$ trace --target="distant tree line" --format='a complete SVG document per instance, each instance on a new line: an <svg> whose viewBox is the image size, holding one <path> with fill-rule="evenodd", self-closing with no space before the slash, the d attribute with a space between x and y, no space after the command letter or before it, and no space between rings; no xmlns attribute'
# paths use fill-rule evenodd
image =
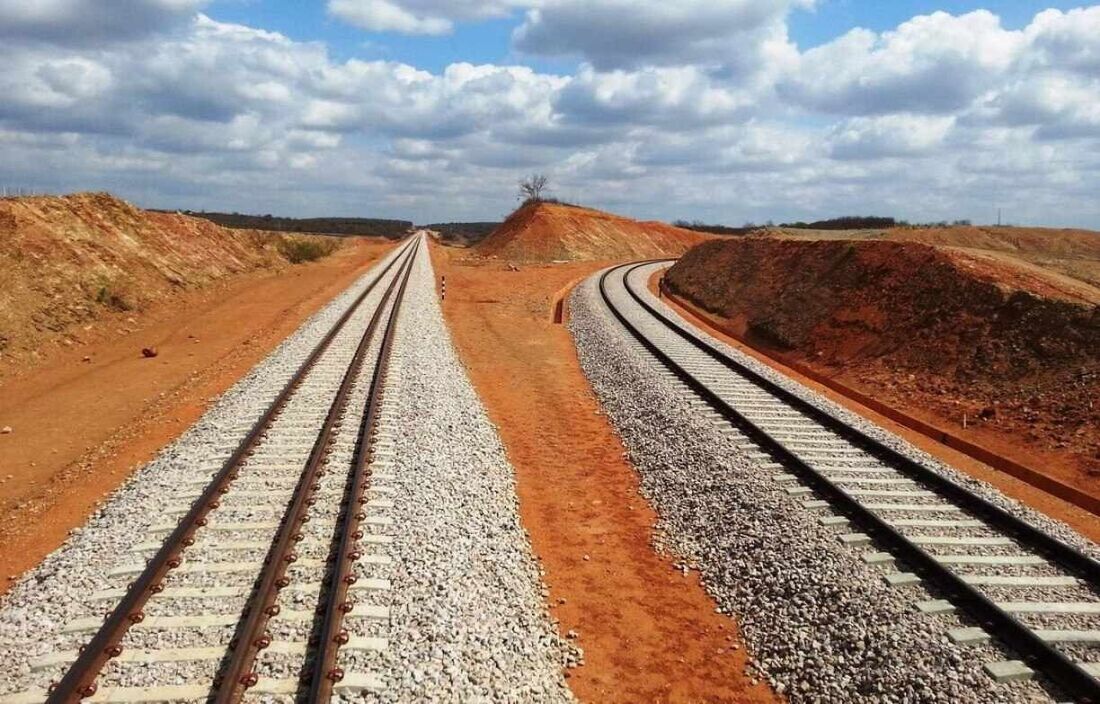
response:
<svg viewBox="0 0 1100 704"><path fill-rule="evenodd" d="M866 229L883 229L895 227L900 224L894 217L863 216L844 216L841 217L807 223L806 222L782 223L780 227L800 229L841 230Z"/></svg>
<svg viewBox="0 0 1100 704"><path fill-rule="evenodd" d="M779 227L799 229L842 230L867 229L886 229L896 227L932 227L971 226L972 222L966 219L921 223L914 223L889 217L867 216L846 216L808 223L803 222L783 223Z"/></svg>
<svg viewBox="0 0 1100 704"><path fill-rule="evenodd" d="M423 229L434 231L440 233L440 237L443 241L461 244L476 244L487 237L503 223L497 222L453 222L432 224L423 226Z"/></svg>
<svg viewBox="0 0 1100 704"><path fill-rule="evenodd" d="M696 221L676 220L673 225L680 228L703 233L731 236L740 236L745 235L758 228L756 225L749 223L742 227L735 227L712 224L707 224L700 221Z"/></svg>
<svg viewBox="0 0 1100 704"><path fill-rule="evenodd" d="M798 229L831 230L884 229L898 227L932 227L971 226L971 221L965 219L912 224L904 220L899 220L892 217L868 216L845 216L811 222L798 221L778 224L780 228ZM775 227L774 222L770 220L762 224L748 222L740 227L707 224L697 221L676 220L673 224L678 227L701 232L725 235L744 235L761 228Z"/></svg>
<svg viewBox="0 0 1100 704"><path fill-rule="evenodd" d="M414 225L410 221L363 218L313 218L303 219L280 217L269 215L249 215L237 213L224 213L197 211L179 211L184 214L209 220L222 226L235 229L254 229L298 233L314 233L347 236L367 236L384 237L392 239L403 237Z"/></svg>

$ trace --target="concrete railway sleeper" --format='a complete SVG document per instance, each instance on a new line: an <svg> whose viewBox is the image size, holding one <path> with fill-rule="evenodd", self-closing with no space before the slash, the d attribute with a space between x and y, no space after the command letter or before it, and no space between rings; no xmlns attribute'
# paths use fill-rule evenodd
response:
<svg viewBox="0 0 1100 704"><path fill-rule="evenodd" d="M390 561L384 553L363 554L388 542L385 485L366 487L377 406L402 296L423 238L417 237L386 258L379 271L325 335L224 462L199 466L212 474L202 491L180 491L179 523L159 523L132 551L150 557L144 565L113 570L115 577L135 576L129 587L96 593L91 601L117 602L101 624L74 622L65 632L95 632L78 651L57 652L36 662L35 669L70 665L48 691L29 691L3 698L4 703L97 701L111 702L293 700L307 694L325 702L336 685L352 690L379 686L380 679L364 672L345 675L336 664L338 650L384 650L386 639L363 628L353 635L343 627L350 621L378 622L389 618L385 605L355 605L352 597L388 589L388 581L372 571ZM340 584L324 580L335 562ZM328 643L313 637L320 630L330 635Z"/></svg>
<svg viewBox="0 0 1100 704"><path fill-rule="evenodd" d="M1019 659L986 663L986 672L998 682L1038 676L1055 696L1100 703L1100 622L1098 618L1100 564L1089 555L1035 527L947 477L906 456L749 368L676 319L646 287L648 278L663 265L656 261L611 268L598 278L603 302L636 343L678 380L689 396L703 400L711 417L745 440L745 448L776 467L774 478L808 511L832 510L819 521L840 531L837 540L857 551L868 566L885 570L883 576L893 586L920 585L935 597L914 605L925 614L956 614L968 620L966 627L950 629L947 636L960 645L995 640Z"/></svg>

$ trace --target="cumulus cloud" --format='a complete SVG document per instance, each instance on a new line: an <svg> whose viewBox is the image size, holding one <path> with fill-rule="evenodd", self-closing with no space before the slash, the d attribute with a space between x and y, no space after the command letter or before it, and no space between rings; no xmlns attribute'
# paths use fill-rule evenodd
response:
<svg viewBox="0 0 1100 704"><path fill-rule="evenodd" d="M966 107L987 90L997 85L1014 63L1026 41L1023 33L1004 30L998 17L987 11L981 10L960 16L939 12L907 21L894 30L879 34L863 29L855 29L836 40L806 52L800 57L799 68L780 83L780 95L807 108L832 113L861 115L912 112L946 114Z"/></svg>
<svg viewBox="0 0 1100 704"><path fill-rule="evenodd" d="M525 51L582 57L580 67L560 76L525 66L457 63L433 72L396 61L335 60L323 43L295 41L278 33L219 21L198 13L200 0L118 0L157 12L134 15L140 28L103 30L69 41L61 27L84 23L81 0L0 1L0 35L19 22L18 39L0 38L0 183L49 188L108 188L147 205L318 214L355 211L423 220L496 217L510 209L517 171L550 171L560 195L646 217L686 217L722 221L810 218L871 208L911 219L980 218L990 202L1012 202L1028 209L1012 216L1100 226L1088 188L1100 171L1100 81L1096 39L1100 8L1040 12L1024 29L1008 30L989 12L918 17L882 34L859 29L801 53L787 37L787 14L810 3L778 0L663 3L617 0L584 9L578 0L467 2L331 0L331 12L362 10L362 25L381 31L432 32L526 7L513 42Z"/></svg>
<svg viewBox="0 0 1100 704"><path fill-rule="evenodd" d="M680 65L692 63L723 66L741 74L754 72L765 60L782 61L793 59L796 52L787 39L785 19L792 7L811 7L814 0L682 0L675 2L648 0L611 0L595 3L578 0L548 0L540 6L529 10L522 25L515 30L512 41L519 51L546 56L579 56L599 69L606 70L654 65Z"/></svg>
<svg viewBox="0 0 1100 704"><path fill-rule="evenodd" d="M110 40L128 40L148 35L186 21L210 0L112 0L106 3L99 0L0 0L0 38L23 40L37 40L72 45L88 45Z"/></svg>
<svg viewBox="0 0 1100 704"><path fill-rule="evenodd" d="M372 31L408 34L437 35L452 33L456 21L482 20L506 15L516 7L529 6L530 2L521 0L328 0L328 10L332 15L358 27Z"/></svg>
<svg viewBox="0 0 1100 704"><path fill-rule="evenodd" d="M647 124L662 125L671 130L694 129L702 125L733 121L747 113L753 105L753 95L732 89L713 80L698 68L688 67L649 68L637 71L598 72L589 67L583 67L575 78L566 85L555 100L554 106L567 120L583 124L614 125Z"/></svg>
<svg viewBox="0 0 1100 704"><path fill-rule="evenodd" d="M1077 71L1095 77L1100 69L1100 12L1100 7L1077 8L1066 13L1053 9L1040 12L1024 32L1031 50L1022 60L1031 67L1046 67Z"/></svg>
<svg viewBox="0 0 1100 704"><path fill-rule="evenodd" d="M872 117L859 117L848 120L834 127L826 142L830 155L839 159L872 159L892 157L914 157L931 155L943 146L955 123L955 117L915 115L887 115Z"/></svg>

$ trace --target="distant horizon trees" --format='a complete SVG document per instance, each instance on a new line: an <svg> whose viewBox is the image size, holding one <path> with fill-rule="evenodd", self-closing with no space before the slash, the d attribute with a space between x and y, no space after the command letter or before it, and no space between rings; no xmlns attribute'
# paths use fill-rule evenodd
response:
<svg viewBox="0 0 1100 704"><path fill-rule="evenodd" d="M742 235L758 229L776 227L794 229L827 230L847 230L888 229L896 227L935 227L972 226L972 221L968 219L959 219L952 221L939 221L923 223L912 223L891 217L873 216L844 216L810 222L801 221L781 223L776 226L771 219L761 224L747 222L741 227L707 224L698 220L690 221L682 219L672 222L676 227L702 232L730 235Z"/></svg>

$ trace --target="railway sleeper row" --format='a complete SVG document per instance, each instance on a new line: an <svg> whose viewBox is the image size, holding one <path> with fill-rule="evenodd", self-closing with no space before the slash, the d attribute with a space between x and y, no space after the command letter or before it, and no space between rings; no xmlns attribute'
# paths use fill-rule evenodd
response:
<svg viewBox="0 0 1100 704"><path fill-rule="evenodd" d="M855 552L869 568L879 570L889 586L913 589L914 610L945 619L945 636L958 645L976 646L994 643L1009 656L985 662L984 669L996 682L1009 682L1043 675L1059 696L1070 695L1082 701L1100 701L1100 603L1094 571L1083 574L1073 567L1096 562L1083 555L1069 568L1043 546L1028 543L1028 530L1006 533L973 508L983 503L979 497L964 505L867 446L851 441L856 432L838 419L828 424L776 394L712 343L672 319L675 314L647 290L647 281L662 264L643 264L608 270L600 281L605 303L631 336L633 343L659 364L665 377L681 389L686 405L722 428L744 454L756 459L800 509L820 514L821 524L836 529L838 541ZM1005 616L998 624L974 618L965 606L979 600ZM924 557L918 569L893 553L902 540L907 554ZM1000 623L1015 622L1028 642L1001 631ZM965 595L956 588L945 594L943 583L964 585ZM1046 659L1037 663L1035 653L1040 651Z"/></svg>

